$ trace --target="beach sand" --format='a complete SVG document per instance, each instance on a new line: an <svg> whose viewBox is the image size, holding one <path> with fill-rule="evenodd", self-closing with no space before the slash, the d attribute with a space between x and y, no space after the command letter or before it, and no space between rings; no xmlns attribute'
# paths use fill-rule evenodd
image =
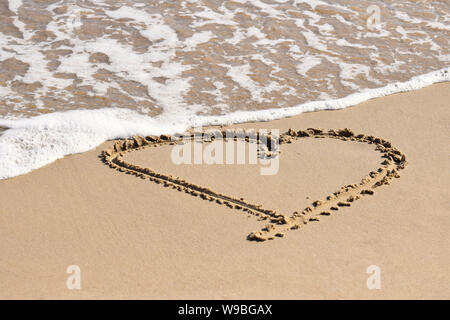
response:
<svg viewBox="0 0 450 320"><path fill-rule="evenodd" d="M247 234L264 227L267 221L258 221L258 217L143 179L111 169L100 160L101 152L114 144L110 141L90 152L69 156L29 174L0 182L0 298L75 299L110 298L191 299L391 299L399 298L450 299L448 266L450 262L449 241L450 214L448 140L450 133L450 83L441 83L416 91L378 98L344 110L314 112L276 121L236 125L232 128L279 129L282 133L289 129L302 130L309 128L338 129L349 128L355 132L386 139L407 156L408 166L388 185L376 188L374 195L364 197L330 215L285 233L284 237L262 242L248 241ZM257 165L174 165L170 158L171 145L135 151L124 156L128 162L183 178L196 184L286 213L302 209L347 184L357 183L372 170L377 169L382 160L374 145L331 139L308 139L282 145L278 175L261 176ZM70 290L66 288L67 267L76 264L81 268L81 290ZM381 289L369 290L366 285L367 269L371 264L381 268Z"/></svg>

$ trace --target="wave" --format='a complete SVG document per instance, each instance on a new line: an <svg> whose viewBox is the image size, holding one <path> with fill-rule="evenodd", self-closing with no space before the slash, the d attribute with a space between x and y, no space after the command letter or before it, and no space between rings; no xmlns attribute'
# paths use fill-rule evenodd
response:
<svg viewBox="0 0 450 320"><path fill-rule="evenodd" d="M93 149L109 139L128 138L134 135L155 135L181 133L192 127L212 125L226 125L254 121L268 121L296 115L306 112L341 109L355 105L371 99L391 94L419 89L438 82L450 81L450 67L439 70L413 77L409 81L392 83L382 88L366 89L339 99L309 102L288 108L278 108L254 111L238 111L218 116L205 116L177 113L164 113L156 117L145 116L131 109L115 108L108 108L92 110L85 109L51 113L23 119L0 119L0 127L7 128L0 137L0 179L6 179L25 174L55 161L67 155L85 152Z"/></svg>

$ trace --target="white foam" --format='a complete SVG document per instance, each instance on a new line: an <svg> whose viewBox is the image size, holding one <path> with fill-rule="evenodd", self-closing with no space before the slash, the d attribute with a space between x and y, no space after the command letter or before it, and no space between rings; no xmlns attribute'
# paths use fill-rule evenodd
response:
<svg viewBox="0 0 450 320"><path fill-rule="evenodd" d="M23 6L22 5L22 0L9 0L8 3L9 10L17 14L18 12L19 7Z"/></svg>
<svg viewBox="0 0 450 320"><path fill-rule="evenodd" d="M323 5L328 6L328 3L318 0L296 0L294 1L294 5L296 5L301 3L305 3L309 5L313 10L319 5Z"/></svg>
<svg viewBox="0 0 450 320"><path fill-rule="evenodd" d="M316 0L292 0L257 1L239 0L214 2L214 5L194 0L180 2L181 9L174 5L167 6L164 1L147 1L145 5L128 1L126 6L111 5L111 1L102 0L80 1L68 1L67 10L54 10L61 6L61 1L39 6L48 12L51 19L45 27L29 23L27 18L19 16L30 5L29 1L9 0L7 5L18 14L13 18L13 22L24 37L0 30L0 61L13 57L30 65L24 76L18 74L5 85L11 89L4 97L7 108L1 108L1 114L19 110L26 116L40 110L29 107L30 99L39 108L56 111L78 108L74 103L80 96L75 92L78 88L91 97L99 95L108 99L118 94L134 105L145 100L164 112L183 112L185 108L203 108L203 113L214 108L222 113L227 112L232 89L253 90L245 104L276 99L273 94L275 87L279 93L291 97L279 102L283 106L294 99L294 93L305 93L296 97L297 103L303 103L311 96L337 98L343 86L355 93L365 87L373 87L387 83L384 76L388 71L397 72L394 77L398 79L406 79L412 76L447 66L450 59L445 40L445 27L450 17L440 5L428 9L416 19L416 11L424 5L409 6L402 0L391 13L383 12L382 25L375 32L367 32L365 4L351 9L337 3L346 1ZM256 58L267 66L258 71L258 63L252 63L247 73L234 78L244 81L225 81L226 89L222 91L223 102L218 93L211 98L207 95L198 96L194 107L187 98L197 90L199 82L193 81L199 75L203 76L203 67L214 62L235 66L247 64ZM339 73L343 63L352 64L343 71L361 68L356 62L369 66L376 71L369 74L373 78L357 79L351 83L341 78ZM329 62L334 65L327 74L309 72L310 78L301 84L289 68L296 65L300 74L308 72L315 60L307 56L316 56L316 61ZM39 87L27 93L13 91L15 82L29 84L40 83ZM214 80L224 80L223 68L204 80L209 88ZM99 52L107 54L110 63L92 62L91 55ZM139 87L148 90L127 90L123 80L136 82ZM178 30L177 16L183 17L189 32ZM48 39L40 41L31 40L32 36L41 37L37 30L48 32ZM333 82L323 93L317 83L330 83L331 78ZM60 105L48 103L49 98L67 102ZM94 24L98 26L99 33L89 30ZM258 81L252 81L252 74L258 74ZM71 74L63 80L61 73ZM404 66L414 60L410 69ZM330 17L327 12L340 13ZM114 100L109 106L118 106ZM195 54L182 54L196 50ZM141 109L148 110L149 103ZM360 59L366 55L370 60ZM325 5L326 10L317 10ZM291 49L284 53L287 45Z"/></svg>
<svg viewBox="0 0 450 320"><path fill-rule="evenodd" d="M126 138L135 135L143 135L182 132L191 127L198 126L239 123L251 121L266 121L295 115L306 112L330 109L342 109L365 101L370 99L395 93L419 89L437 82L450 81L450 68L445 68L421 76L417 76L406 82L399 82L390 84L382 88L372 89L367 89L340 99L309 102L290 108L272 109L257 111L239 111L221 116L201 116L171 113L166 113L154 118L141 115L132 110L113 108L94 110L75 110L63 112L57 112L26 119L0 120L0 126L9 128L0 137L0 180L24 174L48 164L69 154L85 152L94 148L109 139Z"/></svg>
<svg viewBox="0 0 450 320"><path fill-rule="evenodd" d="M198 32L194 34L190 37L185 40L185 46L184 50L187 51L195 49L196 46L200 44L207 43L212 37L213 39L213 33L210 31L201 31L203 32Z"/></svg>
<svg viewBox="0 0 450 320"><path fill-rule="evenodd" d="M313 31L307 30L309 31L302 31L302 33L304 36L307 42L308 46L317 50L322 51L328 51L326 44L323 43L324 41L318 38L317 35L312 32Z"/></svg>
<svg viewBox="0 0 450 320"><path fill-rule="evenodd" d="M258 121L269 121L297 115L306 112L310 112L324 110L337 110L352 106L366 101L372 99L385 96L396 93L411 91L423 88L434 83L450 81L450 67L449 67L422 75L414 77L408 81L404 82L395 82L381 88L370 89L366 89L339 99L316 101L306 103L289 108L271 109L255 111L238 111L227 115L223 117L216 117L210 116L202 117L201 120L193 125L217 125L222 124L227 125L235 123Z"/></svg>
<svg viewBox="0 0 450 320"><path fill-rule="evenodd" d="M226 25L230 25L233 26L238 24L233 20L234 16L229 12L228 11L223 14L221 14L212 10L211 9L206 7L202 7L203 11L194 13L194 16L204 19L203 21L198 21L191 23L190 27L195 28L210 24Z"/></svg>
<svg viewBox="0 0 450 320"><path fill-rule="evenodd" d="M275 90L280 89L280 85L272 80L267 86L262 86L260 85L250 77L251 73L249 64L245 64L236 66L221 64L219 65L223 67L228 68L227 74L232 80L238 84L243 88L247 89L250 93L253 100L260 102L265 101L264 94Z"/></svg>
<svg viewBox="0 0 450 320"><path fill-rule="evenodd" d="M80 153L93 149L106 140L133 135L160 134L164 132L180 132L186 129L187 124L182 121L175 123L169 123L153 118L141 115L129 109L110 108L95 110L74 110L63 112L57 112L26 119L8 120L0 120L0 126L9 127L0 138L0 179L8 178L27 173L63 157L68 154Z"/></svg>
<svg viewBox="0 0 450 320"><path fill-rule="evenodd" d="M322 60L320 57L311 55L305 55L302 59L302 63L298 64L296 69L298 74L305 76L308 71L314 67L320 64Z"/></svg>

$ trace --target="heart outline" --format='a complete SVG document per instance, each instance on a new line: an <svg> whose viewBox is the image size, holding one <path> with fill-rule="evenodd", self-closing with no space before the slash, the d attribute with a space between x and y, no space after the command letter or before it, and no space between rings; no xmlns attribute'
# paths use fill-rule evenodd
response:
<svg viewBox="0 0 450 320"><path fill-rule="evenodd" d="M231 208L237 209L259 217L259 221L269 219L269 223L260 231L252 232L247 236L247 240L256 241L272 240L276 237L283 237L286 230L296 230L311 221L318 221L321 216L331 215L331 211L337 211L341 207L348 207L353 202L367 195L373 195L376 188L389 183L394 178L400 178L398 171L404 169L407 165L406 156L392 145L389 141L373 136L362 134L355 134L348 128L326 131L316 128L307 128L309 129L296 131L291 129L279 136L278 140L280 145L304 138L329 138L366 143L376 145L375 151L379 151L385 159L379 168L362 178L359 184L347 185L323 199L317 200L300 212L294 211L290 217L278 213L274 210L264 208L260 205L252 204L246 201L216 192L209 188L194 184L182 179L159 173L149 168L143 168L127 162L123 159L124 153L140 150L147 147L174 144L183 140L183 136L176 139L168 135L140 137L134 135L132 139L117 140L111 147L101 152L102 161L114 169L162 184L168 187L200 197L205 200L214 201L218 204L224 204ZM253 137L259 144L262 138L271 140L272 136L256 134L256 136L235 131L241 134L240 138L244 138L247 143ZM220 134L225 137L232 131L223 129ZM195 140L198 136L191 134L188 138ZM206 135L201 134L201 140L205 142ZM326 212L322 209L326 204L329 208Z"/></svg>

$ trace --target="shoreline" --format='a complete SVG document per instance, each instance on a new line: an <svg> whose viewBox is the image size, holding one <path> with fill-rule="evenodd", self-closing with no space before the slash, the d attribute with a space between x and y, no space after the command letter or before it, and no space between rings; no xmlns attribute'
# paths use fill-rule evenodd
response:
<svg viewBox="0 0 450 320"><path fill-rule="evenodd" d="M16 131L8 139L0 140L0 148L3 144L4 150L16 150L3 156L4 169L0 171L0 180L23 175L71 154L87 152L94 149L104 142L118 138L129 138L133 135L173 134L188 131L193 128L200 126L232 125L246 123L274 121L311 112L345 109L375 99L399 93L415 91L434 84L450 82L450 66L434 71L413 77L407 81L390 83L384 87L368 89L337 99L310 102L287 108L246 111L237 111L229 114L218 116L192 116L187 119L155 118L148 117L128 109L117 108L89 109L74 110L45 114L31 118L12 120L0 119L0 127L5 126ZM16 141L29 141L25 147L18 145ZM23 163L23 159L29 159L29 163ZM51 140L52 148L47 147ZM46 133L41 137L41 131ZM57 133L51 131L56 129ZM77 135L72 134L77 131Z"/></svg>
<svg viewBox="0 0 450 320"><path fill-rule="evenodd" d="M447 158L450 112L448 108L450 83L444 82L411 92L395 94L367 101L356 106L338 110L313 112L273 121L236 124L229 128L278 129L284 133L290 128L301 130L320 127L325 130L344 128L388 140L406 155L409 165L393 183L317 222L308 223L307 227L289 231L283 238L257 243L245 240L250 231L262 229L265 223L234 210L112 169L100 161L101 152L111 147L111 140L86 153L71 155L24 175L0 181L0 251L0 298L74 299L109 298L143 299L316 299L449 299L447 267L450 261L447 248L450 217L448 198L450 165ZM373 154L376 145L351 144L329 139L311 139L311 141L287 144L281 155L280 173L266 179L250 166L176 166L168 160L170 148L134 151L127 160L137 165L181 177L225 194L237 193L250 201L256 200L287 212L293 208L301 208L333 191L343 184L356 182L380 162ZM380 266L382 273L382 290L369 290L366 286L367 268L372 265ZM81 290L67 290L66 285L68 265L79 265L82 273ZM243 182L242 176L250 177L250 183Z"/></svg>

